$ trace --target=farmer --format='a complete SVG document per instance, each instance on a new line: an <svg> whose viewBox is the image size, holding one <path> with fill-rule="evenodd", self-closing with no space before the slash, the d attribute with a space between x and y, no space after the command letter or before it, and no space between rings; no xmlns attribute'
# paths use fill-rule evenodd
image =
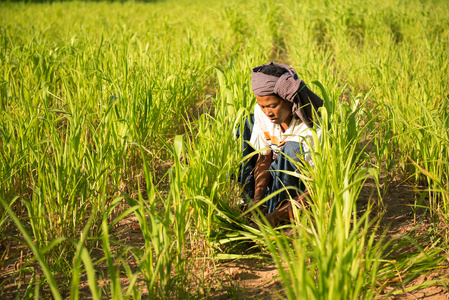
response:
<svg viewBox="0 0 449 300"><path fill-rule="evenodd" d="M309 148L312 142L310 129L314 126L314 115L319 107L323 106L323 101L309 89L303 81L298 79L297 74L293 68L287 65L271 62L270 64L258 66L252 70L252 88L257 100L253 115L247 119L242 133L243 141L243 158L255 150L262 150L243 165L239 179L243 187L243 194L246 199L252 199L252 205L256 204L265 197L273 194L261 209L272 226L293 217L290 197L298 201L303 198L295 189L283 189L286 187L294 187L304 191L304 184L296 177L284 172L299 172L300 157L312 164Z"/></svg>

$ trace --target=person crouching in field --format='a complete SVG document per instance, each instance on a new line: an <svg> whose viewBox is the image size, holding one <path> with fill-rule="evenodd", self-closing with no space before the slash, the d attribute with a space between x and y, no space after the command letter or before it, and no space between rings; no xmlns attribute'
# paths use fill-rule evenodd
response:
<svg viewBox="0 0 449 300"><path fill-rule="evenodd" d="M314 126L314 114L323 104L323 100L309 90L305 83L299 79L295 70L288 65L272 62L270 64L258 66L252 70L252 88L257 100L253 115L247 119L242 133L243 141L243 158L255 150L262 150L243 165L239 179L243 187L243 197L252 199L252 205L256 205L260 201L267 196L271 196L261 210L272 227L293 217L290 198L300 201L304 198L295 188L305 191L304 184L296 177L285 172L299 172L300 158L312 164L309 148L312 142L312 133L310 129ZM284 187L294 187L288 189Z"/></svg>

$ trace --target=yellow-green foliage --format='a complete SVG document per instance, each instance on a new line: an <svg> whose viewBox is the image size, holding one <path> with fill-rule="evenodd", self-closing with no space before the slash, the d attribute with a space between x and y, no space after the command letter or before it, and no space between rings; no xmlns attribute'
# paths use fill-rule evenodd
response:
<svg viewBox="0 0 449 300"><path fill-rule="evenodd" d="M368 213L358 220L355 205L361 186L370 173L376 180L384 170L387 181L391 170L424 186L432 213L447 224L449 217L448 177L449 169L449 71L449 5L446 1L384 0L362 2L353 0L291 1L284 0L214 1L173 0L149 2L108 2L0 3L0 220L2 239L8 233L4 230L15 223L40 264L54 297L60 297L53 275L72 281L70 294L78 298L78 282L84 265L93 297L102 298L89 251L100 242L108 267L109 291L114 298L138 298L143 294L138 282L141 278L153 298L208 296L208 291L186 290L192 275L187 272L186 247L203 237L209 246L228 250L221 257L234 257L240 241L252 240L263 249L268 249L281 270L285 262L276 249L301 261L287 272L281 272L287 296L324 299L372 297L383 287L375 280L380 273L394 276L393 268L404 268L410 281L420 270L407 258L380 271L382 261L390 259L373 240L374 234L369 231ZM234 204L239 191L233 184L240 160L240 141L235 139L235 131L255 105L250 82L251 68L272 60L293 65L308 86L327 101L323 116L324 143L315 154L317 168L304 171L303 181L313 177L311 202L316 204L307 217L297 217L296 237L292 240L283 238L270 229L259 231L248 227ZM115 224L133 213L137 216L145 242L142 248L125 246L109 238ZM121 290L120 265L131 283L125 292ZM37 296L32 282L24 297ZM168 176L161 175L164 166L174 162ZM139 264L136 272L129 267L130 256ZM169 177L170 182L161 189L155 184ZM116 255L110 248L119 245L124 251ZM439 251L428 250L428 257L435 258ZM369 140L371 152L360 145ZM423 261L418 268L426 269L430 261Z"/></svg>

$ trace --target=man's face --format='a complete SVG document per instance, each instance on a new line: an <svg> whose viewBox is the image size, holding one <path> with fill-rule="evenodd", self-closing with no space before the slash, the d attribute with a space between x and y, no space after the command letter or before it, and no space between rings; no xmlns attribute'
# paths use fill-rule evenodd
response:
<svg viewBox="0 0 449 300"><path fill-rule="evenodd" d="M292 118L292 104L289 102L284 100L277 95L259 96L256 95L257 102L260 107L265 115L269 118L272 123L282 125L280 124L284 124L289 125Z"/></svg>

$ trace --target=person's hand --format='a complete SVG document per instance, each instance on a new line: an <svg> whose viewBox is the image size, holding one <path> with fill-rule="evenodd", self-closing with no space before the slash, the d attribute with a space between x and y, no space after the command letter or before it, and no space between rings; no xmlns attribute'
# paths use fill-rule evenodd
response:
<svg viewBox="0 0 449 300"><path fill-rule="evenodd" d="M309 196L309 192L306 190L305 192L301 194L296 196L294 199L297 204L297 207L307 208L309 205L308 201L307 201Z"/></svg>

